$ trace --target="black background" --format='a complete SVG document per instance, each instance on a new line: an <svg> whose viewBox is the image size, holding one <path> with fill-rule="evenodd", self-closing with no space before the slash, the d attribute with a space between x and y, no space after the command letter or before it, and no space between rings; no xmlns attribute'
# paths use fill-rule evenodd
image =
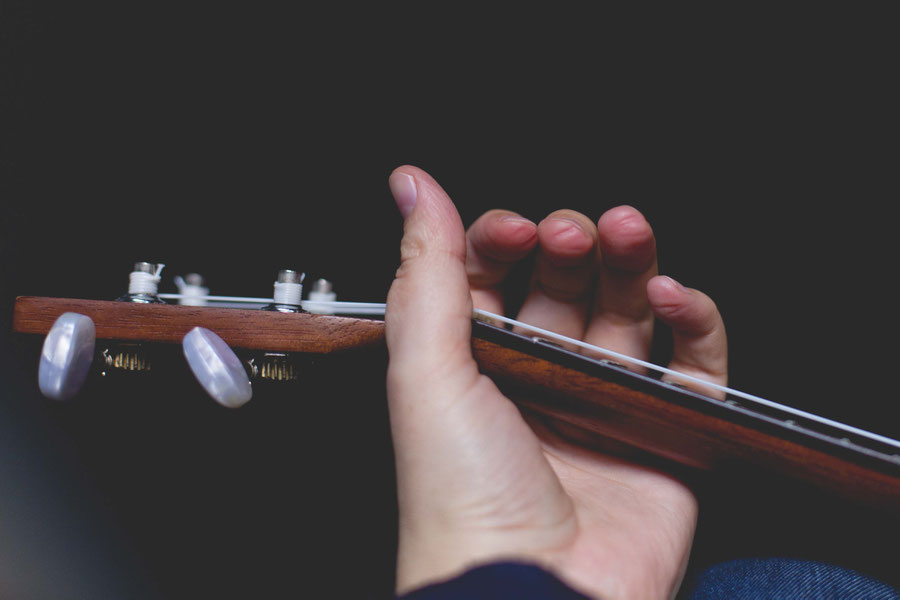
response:
<svg viewBox="0 0 900 600"><path fill-rule="evenodd" d="M320 581L337 588L334 597L378 596L391 588L394 537L393 477L379 365L319 366L304 380L303 403L260 398L245 410L226 414L206 400L184 373L120 388L96 388L80 405L50 406L36 392L37 348L9 331L16 294L108 299L122 294L134 261L165 262L163 291L174 291L172 275L201 271L215 294L267 295L278 268L293 268L333 280L341 300L383 301L397 262L401 224L387 188L387 176L397 165L414 164L430 171L454 198L467 224L489 207L508 207L536 220L558 207L579 209L595 219L611 206L628 202L643 211L657 232L661 271L712 295L728 326L733 387L897 438L900 431L894 409L896 132L893 61L879 15L655 12L636 15L445 10L442 14L399 5L321 10L229 3L131 6L102 2L56 3L1 2L0 99L0 303L3 332L2 470L7 486L3 523L3 586L134 596L258 593L303 589ZM740 518L700 523L712 553L795 552L800 538L812 546L869 546L877 530L852 526L857 515L816 510L777 487L710 495L710 504L739 502ZM853 566L882 574L882 559L854 555ZM707 530L731 526L728 551Z"/></svg>

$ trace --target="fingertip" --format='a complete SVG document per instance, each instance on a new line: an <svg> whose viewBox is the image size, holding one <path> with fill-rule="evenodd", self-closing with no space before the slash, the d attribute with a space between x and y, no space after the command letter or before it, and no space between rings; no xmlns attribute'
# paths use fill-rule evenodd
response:
<svg viewBox="0 0 900 600"><path fill-rule="evenodd" d="M496 221L496 231L493 237L495 241L501 244L518 247L532 247L537 243L538 235L538 226L532 221L515 213L511 213L500 217Z"/></svg>
<svg viewBox="0 0 900 600"><path fill-rule="evenodd" d="M480 216L470 227L467 233L467 243L466 270L476 306L491 312L502 312L502 292L496 287L504 280L518 262L527 256L537 244L537 225L517 213L501 209L492 209Z"/></svg>
<svg viewBox="0 0 900 600"><path fill-rule="evenodd" d="M470 228L469 235L477 252L487 258L498 261L506 262L519 260L537 244L538 236L538 226L532 221L514 212L500 209L493 209L482 215Z"/></svg>
<svg viewBox="0 0 900 600"><path fill-rule="evenodd" d="M598 220L598 229L602 229L605 226L616 227L621 226L640 227L649 226L642 212L633 206L625 204L611 208L604 212Z"/></svg>
<svg viewBox="0 0 900 600"><path fill-rule="evenodd" d="M648 294L651 298L651 303L654 297L662 302L665 299L678 299L691 292L690 290L671 277L666 275L658 275L651 278L647 283L648 289Z"/></svg>
<svg viewBox="0 0 900 600"><path fill-rule="evenodd" d="M434 341L445 341L445 347L469 342L466 332L471 316L471 303L465 269L466 240L462 222L451 199L436 181L420 169L404 165L392 172L389 182L399 208L405 215L404 231L400 246L400 264L388 294L386 315L388 345L392 357L405 356L414 364L418 358L429 357L442 350L431 350Z"/></svg>
<svg viewBox="0 0 900 600"><path fill-rule="evenodd" d="M660 320L670 326L674 335L673 354L669 369L722 385L727 384L727 338L723 321L716 305L710 297L698 290L687 288L669 276L656 276L647 283L648 298L655 314ZM721 391L706 389L701 387L697 391L716 397L722 396ZM663 379L678 381L677 377L667 375ZM697 387L694 382L689 387Z"/></svg>
<svg viewBox="0 0 900 600"><path fill-rule="evenodd" d="M444 198L449 202L449 197L433 177L420 168L408 164L397 167L393 170L388 179L389 187L399 210L405 220L413 210L424 198L435 195Z"/></svg>
<svg viewBox="0 0 900 600"><path fill-rule="evenodd" d="M608 210L597 220L600 247L604 263L611 267L628 271L639 272L648 268L655 259L656 253L655 236L649 223L640 211L630 205L621 205Z"/></svg>
<svg viewBox="0 0 900 600"><path fill-rule="evenodd" d="M542 254L547 258L556 263L568 263L581 260L594 252L597 242L597 236L592 221L585 216L574 211L562 210L550 214L538 224L538 237Z"/></svg>
<svg viewBox="0 0 900 600"><path fill-rule="evenodd" d="M700 291L688 288L669 276L659 275L650 279L647 284L647 291L648 299L655 315L662 321L680 333L691 336L701 336L710 333L721 321L716 305L711 299Z"/></svg>
<svg viewBox="0 0 900 600"><path fill-rule="evenodd" d="M391 176L398 174L406 175L415 178L419 178L424 175L428 175L425 171L420 168L413 165L406 164L397 167L391 172Z"/></svg>
<svg viewBox="0 0 900 600"><path fill-rule="evenodd" d="M398 167L392 171L391 176L398 175L404 175L410 177L416 181L417 185L421 188L436 188L445 193L438 182L426 171L413 165L406 164Z"/></svg>
<svg viewBox="0 0 900 600"><path fill-rule="evenodd" d="M674 279L665 275L657 275L647 281L647 293L648 299L655 313L663 320L667 322L678 317L678 316L690 302L690 290Z"/></svg>
<svg viewBox="0 0 900 600"><path fill-rule="evenodd" d="M398 209L404 219L407 218L414 208L418 197L418 188L414 176L402 170L402 167L392 172L389 178L389 187L393 196Z"/></svg>
<svg viewBox="0 0 900 600"><path fill-rule="evenodd" d="M564 256L577 255L584 255L593 245L593 239L576 223L566 219L555 218L551 220L546 220L541 224L540 231L542 246L556 254Z"/></svg>

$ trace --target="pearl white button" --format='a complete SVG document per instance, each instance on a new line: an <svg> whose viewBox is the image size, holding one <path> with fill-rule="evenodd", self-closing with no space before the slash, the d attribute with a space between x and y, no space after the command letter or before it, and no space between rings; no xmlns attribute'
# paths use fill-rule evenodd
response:
<svg viewBox="0 0 900 600"><path fill-rule="evenodd" d="M252 388L246 372L240 360L222 338L208 329L196 327L184 336L182 344L184 353L190 368L201 385L215 401L229 408L238 408L250 400L252 396Z"/></svg>
<svg viewBox="0 0 900 600"><path fill-rule="evenodd" d="M75 396L83 385L87 377L93 358L96 336L95 324L88 316L67 312L58 317L45 338L40 359L38 377L40 390L46 397L56 400L68 400Z"/></svg>

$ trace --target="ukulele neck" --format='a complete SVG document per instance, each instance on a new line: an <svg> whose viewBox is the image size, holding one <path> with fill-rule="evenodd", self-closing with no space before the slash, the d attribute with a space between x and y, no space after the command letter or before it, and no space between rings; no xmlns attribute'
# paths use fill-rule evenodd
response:
<svg viewBox="0 0 900 600"><path fill-rule="evenodd" d="M595 347L494 315L479 313L473 323L473 354L482 371L491 377L524 410L575 426L594 435L597 440L612 440L643 456L704 470L713 470L743 465L778 473L875 506L900 510L900 442L722 386L701 386L705 383L688 377L671 383L660 376L676 373ZM215 331L231 348L314 355L350 356L362 350L384 351L384 322L365 318L241 309L32 297L19 297L15 304L14 329L20 333L46 334L58 316L68 311L83 314L94 320L97 338L142 343L179 344L190 329L199 326ZM633 364L647 369L646 375L635 371Z"/></svg>

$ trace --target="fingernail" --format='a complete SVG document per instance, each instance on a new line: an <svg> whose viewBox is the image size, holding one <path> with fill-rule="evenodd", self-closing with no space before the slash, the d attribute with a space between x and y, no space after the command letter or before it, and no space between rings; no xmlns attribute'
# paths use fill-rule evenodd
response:
<svg viewBox="0 0 900 600"><path fill-rule="evenodd" d="M389 178L389 186L398 208L404 219L411 213L416 203L417 197L417 188L416 183L413 177L404 173L394 172Z"/></svg>
<svg viewBox="0 0 900 600"><path fill-rule="evenodd" d="M550 235L557 239L564 238L571 239L573 236L586 241L591 241L591 237L584 229L583 225L573 219L562 217L553 217L546 220L545 227Z"/></svg>
<svg viewBox="0 0 900 600"><path fill-rule="evenodd" d="M512 215L505 215L498 220L501 222L508 222L526 225L535 226L534 222L524 217Z"/></svg>
<svg viewBox="0 0 900 600"><path fill-rule="evenodd" d="M677 281L670 277L664 275L663 278L668 281L671 287L676 290L683 293L687 293L689 291L684 286Z"/></svg>

